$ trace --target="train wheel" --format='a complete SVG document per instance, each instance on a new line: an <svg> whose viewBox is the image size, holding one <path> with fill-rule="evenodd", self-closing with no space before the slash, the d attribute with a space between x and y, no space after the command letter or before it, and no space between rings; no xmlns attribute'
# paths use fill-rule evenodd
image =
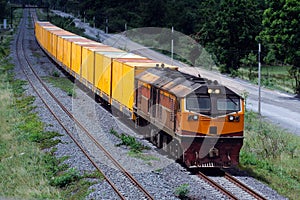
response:
<svg viewBox="0 0 300 200"><path fill-rule="evenodd" d="M156 145L156 141L155 136L156 138L156 133L155 129L151 129L150 134L150 138L151 144L152 142L155 146Z"/></svg>
<svg viewBox="0 0 300 200"><path fill-rule="evenodd" d="M168 147L169 145L169 152L171 156L177 160L181 160L182 158L182 151L183 153L181 146L177 140L173 140L169 143Z"/></svg>
<svg viewBox="0 0 300 200"><path fill-rule="evenodd" d="M162 140L163 134L160 132L158 132L156 136L156 145L158 148L162 148Z"/></svg>
<svg viewBox="0 0 300 200"><path fill-rule="evenodd" d="M167 152L168 150L168 140L167 135L163 135L162 147L163 151Z"/></svg>

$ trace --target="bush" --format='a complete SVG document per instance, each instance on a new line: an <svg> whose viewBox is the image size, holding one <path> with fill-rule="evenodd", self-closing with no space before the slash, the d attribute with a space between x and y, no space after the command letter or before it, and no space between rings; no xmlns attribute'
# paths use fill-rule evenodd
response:
<svg viewBox="0 0 300 200"><path fill-rule="evenodd" d="M68 171L61 175L53 178L50 184L53 186L59 187L61 188L66 186L73 182L78 181L80 178L79 172L73 168L72 168L68 170Z"/></svg>
<svg viewBox="0 0 300 200"><path fill-rule="evenodd" d="M54 70L52 73L52 76L55 77L60 77L60 76L59 72Z"/></svg>
<svg viewBox="0 0 300 200"><path fill-rule="evenodd" d="M175 195L179 197L180 199L184 199L188 197L187 196L189 192L189 184L183 184L181 185L175 189Z"/></svg>

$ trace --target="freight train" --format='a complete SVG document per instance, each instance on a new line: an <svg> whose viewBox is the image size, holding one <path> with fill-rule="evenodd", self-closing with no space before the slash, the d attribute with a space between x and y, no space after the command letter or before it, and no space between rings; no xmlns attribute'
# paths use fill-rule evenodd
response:
<svg viewBox="0 0 300 200"><path fill-rule="evenodd" d="M243 98L228 88L214 81L186 74L179 71L177 67L165 64L134 54L81 37L55 26L48 22L36 21L35 26L35 34L38 44L50 57L71 75L89 88L109 105L131 119L136 125L150 129L144 132L157 147L183 162L189 167L231 167L237 165L239 161L239 153L243 143L244 115L244 102Z"/></svg>

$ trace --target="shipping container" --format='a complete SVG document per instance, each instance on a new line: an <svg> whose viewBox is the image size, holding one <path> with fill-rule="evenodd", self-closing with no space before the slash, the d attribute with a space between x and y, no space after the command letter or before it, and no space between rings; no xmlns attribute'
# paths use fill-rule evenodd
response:
<svg viewBox="0 0 300 200"><path fill-rule="evenodd" d="M94 85L95 81L94 78L95 56L95 52L99 51L106 47L107 46L100 43L92 42L89 43L83 44L81 44L82 48L82 63L80 67L80 74L82 79L86 80L89 84Z"/></svg>
<svg viewBox="0 0 300 200"><path fill-rule="evenodd" d="M65 60L66 55L63 54L65 54L67 50L67 46L64 46L68 43L66 41L65 43L65 38L69 37L73 37L75 36L76 38L76 35L68 32L67 31L63 33L60 33L62 34L57 36L57 53L56 57L57 59L61 64L64 63L64 58Z"/></svg>
<svg viewBox="0 0 300 200"><path fill-rule="evenodd" d="M46 36L48 41L47 42L47 48L46 50L52 55L54 55L55 50L56 46L56 42L55 40L54 33L58 31L61 31L62 29L57 27L53 27L49 28L50 27L43 29L47 32Z"/></svg>
<svg viewBox="0 0 300 200"><path fill-rule="evenodd" d="M53 49L52 53L53 57L54 57L61 62L62 62L62 60L63 56L61 52L63 52L63 39L62 41L61 37L66 36L74 36L74 34L64 30L62 30L52 31L53 45L54 46ZM60 58L62 59L58 59L58 56L62 57Z"/></svg>
<svg viewBox="0 0 300 200"><path fill-rule="evenodd" d="M153 60L146 58L141 57L141 58L135 57L137 58L128 58L124 57L122 58L114 59L112 67L112 105L121 111L128 116L132 118L133 110L135 89L135 76L149 68L155 67L161 64Z"/></svg>
<svg viewBox="0 0 300 200"><path fill-rule="evenodd" d="M72 42L72 55L71 60L72 58L71 67L72 71L73 71L80 76L80 71L82 64L82 49L84 45L90 44L94 44L95 42L91 40L85 38L81 38L77 40Z"/></svg>

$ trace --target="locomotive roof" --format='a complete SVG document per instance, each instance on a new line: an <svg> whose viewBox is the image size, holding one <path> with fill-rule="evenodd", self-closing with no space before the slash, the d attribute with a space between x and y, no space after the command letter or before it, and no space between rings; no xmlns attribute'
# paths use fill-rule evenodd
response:
<svg viewBox="0 0 300 200"><path fill-rule="evenodd" d="M199 93L207 93L207 88L210 87L222 86L216 81L212 81L205 78L198 77L194 76L171 69L167 68L163 68L155 67L156 68L151 68L147 70L136 76L136 79L154 86L163 90L168 91L178 97L184 97L194 92ZM238 95L226 87L223 86L226 94L233 94Z"/></svg>

